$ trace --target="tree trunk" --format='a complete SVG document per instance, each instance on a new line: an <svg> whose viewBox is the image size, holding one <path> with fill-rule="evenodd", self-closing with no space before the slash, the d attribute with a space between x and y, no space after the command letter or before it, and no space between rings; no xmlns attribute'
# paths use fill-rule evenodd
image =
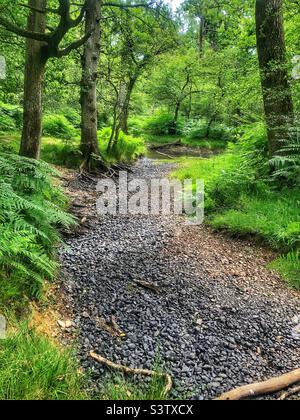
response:
<svg viewBox="0 0 300 420"><path fill-rule="evenodd" d="M81 151L85 162L84 166L89 168L91 161L92 154L99 155L99 149L97 131L98 126L97 105L97 89L98 68L100 53L101 29L100 21L101 19L101 2L98 0L89 0L87 7L86 14L85 33L93 33L85 45L85 46L82 58L82 72L83 70L81 85L81 110L82 114L81 133Z"/></svg>
<svg viewBox="0 0 300 420"><path fill-rule="evenodd" d="M204 16L200 16L199 19L200 20L199 25L199 42L198 40L199 48L199 57L202 58L203 54L204 47L205 31L205 20Z"/></svg>
<svg viewBox="0 0 300 420"><path fill-rule="evenodd" d="M206 135L205 138L208 139L209 139L211 131L211 128L216 116L215 112L210 119L208 123L206 131Z"/></svg>
<svg viewBox="0 0 300 420"><path fill-rule="evenodd" d="M169 133L170 134L174 135L177 134L177 126L178 122L179 114L181 103L182 102L177 102L175 109L173 124L173 127L170 128Z"/></svg>
<svg viewBox="0 0 300 420"><path fill-rule="evenodd" d="M256 23L257 45L263 95L265 115L268 133L269 150L270 158L278 153L289 139L290 135L290 129L294 121L293 104L286 59L286 50L283 19L283 0L256 0Z"/></svg>
<svg viewBox="0 0 300 420"><path fill-rule="evenodd" d="M122 108L121 116L120 125L121 130L126 134L128 134L129 130L128 131L128 126L129 108L132 94L137 78L135 77L129 81L128 85L125 99Z"/></svg>
<svg viewBox="0 0 300 420"><path fill-rule="evenodd" d="M43 54L43 48L44 44L27 38L26 43L26 57L25 70L24 93L24 106L23 129L20 150L20 155L32 158L39 159L40 153L42 130L42 95L44 74L47 58ZM44 33L46 29L46 21L45 14L31 10L28 20L27 26L29 31ZM29 6L41 10L45 10L46 6L46 0L29 0Z"/></svg>

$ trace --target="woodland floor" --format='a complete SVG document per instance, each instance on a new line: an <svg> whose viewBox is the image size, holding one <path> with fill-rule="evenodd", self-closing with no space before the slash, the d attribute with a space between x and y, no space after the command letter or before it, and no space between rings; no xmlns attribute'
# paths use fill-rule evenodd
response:
<svg viewBox="0 0 300 420"><path fill-rule="evenodd" d="M236 386L273 377L300 367L300 337L295 334L295 328L300 322L300 294L292 290L275 274L265 267L272 258L272 253L248 241L229 238L204 226L188 226L182 217L108 216L97 219L95 212L95 184L88 178L75 178L74 174L66 173L66 187L73 199L72 209L82 221L80 228L66 237L67 248L61 251L62 271L62 285L68 305L72 310L74 328L78 335L78 353L83 368L92 369L92 378L95 388L101 389L104 375L108 374L107 369L90 359L88 354L92 350L115 362L138 368L152 368L159 357L162 369L174 377L174 388L170 397L181 398L210 399ZM138 163L133 170L133 176L148 179L168 174L172 166L146 160ZM156 291L139 286L140 280L156 286ZM124 335L115 330L110 322L113 316Z"/></svg>

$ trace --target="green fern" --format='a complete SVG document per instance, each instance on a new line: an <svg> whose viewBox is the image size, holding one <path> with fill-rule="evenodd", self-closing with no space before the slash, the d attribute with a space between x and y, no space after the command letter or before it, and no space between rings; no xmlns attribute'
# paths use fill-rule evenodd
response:
<svg viewBox="0 0 300 420"><path fill-rule="evenodd" d="M274 179L283 179L287 181L291 184L295 185L299 183L300 167L300 136L298 130L295 131L291 137L292 139L288 144L284 145L280 151L278 156L276 156L270 160L270 165L276 170L274 174Z"/></svg>
<svg viewBox="0 0 300 420"><path fill-rule="evenodd" d="M17 285L18 295L21 291L29 296L37 296L45 279L53 279L57 266L54 260L54 248L60 239L58 227L70 227L74 222L73 218L65 212L66 202L65 198L61 191L52 185L52 177L58 174L44 162L39 162L8 153L0 153L0 278L6 285L9 278L15 291ZM0 289L0 299L4 299Z"/></svg>

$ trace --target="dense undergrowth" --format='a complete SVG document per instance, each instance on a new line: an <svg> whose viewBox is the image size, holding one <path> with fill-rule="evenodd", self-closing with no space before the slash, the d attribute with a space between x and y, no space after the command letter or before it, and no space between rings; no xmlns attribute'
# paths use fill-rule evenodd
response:
<svg viewBox="0 0 300 420"><path fill-rule="evenodd" d="M0 313L4 314L8 320L8 338L0 341L0 400L8 400L84 399L83 377L79 372L74 356L68 351L64 352L46 338L29 329L25 320L29 311L29 300L41 297L46 280L53 280L58 267L56 261L56 247L60 242L59 227L71 227L75 220L66 212L67 201L61 190L53 184L53 178L58 175L48 164L20 157L15 153L1 150L0 155Z"/></svg>
<svg viewBox="0 0 300 420"><path fill-rule="evenodd" d="M37 162L30 159L22 158L13 153L0 152L0 187L1 191L0 200L0 274L1 278L0 289L0 307L10 304L16 304L21 305L25 297L37 296L42 287L45 278L50 279L54 277L56 269L55 256L55 247L60 240L57 228L62 227L68 227L73 223L73 219L65 211L66 201L60 189L53 186L51 177L56 175L55 171L42 161Z"/></svg>
<svg viewBox="0 0 300 420"><path fill-rule="evenodd" d="M263 240L273 249L283 255L272 263L272 268L276 269L296 287L300 287L300 258L299 254L300 236L300 215L299 211L300 195L297 164L286 169L282 165L279 173L271 168L267 153L267 144L264 125L258 124L244 129L242 136L236 144L231 145L226 153L207 159L183 159L173 176L182 180L188 178L205 180L205 206L208 223L215 229L224 230L234 235L258 237Z"/></svg>

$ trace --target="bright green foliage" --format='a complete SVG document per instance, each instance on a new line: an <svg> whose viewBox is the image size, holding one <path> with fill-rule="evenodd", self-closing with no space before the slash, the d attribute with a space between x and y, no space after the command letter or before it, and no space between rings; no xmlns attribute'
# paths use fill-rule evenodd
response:
<svg viewBox="0 0 300 420"><path fill-rule="evenodd" d="M107 152L108 145L111 134L111 128L105 128L99 132L99 138L100 150L103 157L109 162L118 162L129 163L133 161L140 156L144 155L146 153L146 149L144 141L140 138L126 135L122 132L120 134L118 143L115 145L111 153Z"/></svg>
<svg viewBox="0 0 300 420"><path fill-rule="evenodd" d="M17 129L20 129L22 125L22 121L23 113L21 108L20 107L0 102L0 131L13 131Z"/></svg>
<svg viewBox="0 0 300 420"><path fill-rule="evenodd" d="M275 260L270 264L270 268L274 269L279 273L295 288L300 289L300 259L299 252L290 252L290 253Z"/></svg>
<svg viewBox="0 0 300 420"><path fill-rule="evenodd" d="M129 133L134 136L142 136L145 132L145 125L147 120L145 117L141 116L138 116L134 117L129 117L128 126L129 124Z"/></svg>
<svg viewBox="0 0 300 420"><path fill-rule="evenodd" d="M0 102L0 132L8 132L15 131L21 127L22 123L22 111L19 107L12 105L6 104L2 102Z"/></svg>
<svg viewBox="0 0 300 420"><path fill-rule="evenodd" d="M65 107L60 110L60 114L65 117L74 128L79 129L80 129L81 121L81 117L79 111L76 110L76 109L69 107Z"/></svg>
<svg viewBox="0 0 300 420"><path fill-rule="evenodd" d="M66 141L61 139L55 138L43 138L41 154L41 158L45 161L52 164L62 166L69 168L78 168L82 160L82 156L79 147L79 139L70 140Z"/></svg>
<svg viewBox="0 0 300 420"><path fill-rule="evenodd" d="M150 134L155 135L168 135L174 133L174 116L164 111L158 111L153 117L149 117L146 121L145 126L145 131ZM180 134L183 127L183 121L180 119L177 123L177 134Z"/></svg>
<svg viewBox="0 0 300 420"><path fill-rule="evenodd" d="M0 114L0 131L3 132L8 132L15 131L16 129L15 121L9 116L5 114Z"/></svg>
<svg viewBox="0 0 300 420"><path fill-rule="evenodd" d="M21 298L25 294L31 296L38 293L45 278L51 279L55 273L56 265L53 261L53 247L60 240L56 228L60 226L69 227L73 222L72 218L63 211L66 203L61 191L51 185L51 176L56 175L47 164L20 157L16 155L7 153L0 153L0 274L1 278L0 287L0 303L15 298Z"/></svg>
<svg viewBox="0 0 300 420"><path fill-rule="evenodd" d="M230 131L228 127L224 124L213 122L210 126L207 120L191 120L186 123L184 128L183 133L186 138L190 140L194 140L213 139L226 142L226 141L230 140Z"/></svg>
<svg viewBox="0 0 300 420"><path fill-rule="evenodd" d="M254 235L262 238L269 243L272 248L280 251L293 249L300 243L300 220L299 207L300 193L286 191L278 194L270 193L266 195L256 196L242 196L239 202L240 209L232 209L212 217L211 225L218 229L228 229L231 233L239 235Z"/></svg>
<svg viewBox="0 0 300 420"><path fill-rule="evenodd" d="M63 351L50 342L49 339L39 336L32 330L28 329L25 325L21 325L19 332L10 335L8 339L0 341L0 400L69 400L86 399L86 394L82 391L84 379L83 375L79 373L79 368L73 354L69 351Z"/></svg>
<svg viewBox="0 0 300 420"><path fill-rule="evenodd" d="M77 134L75 129L65 116L61 115L48 115L44 117L43 126L43 135L48 136L59 138L66 140L70 140L74 138Z"/></svg>

